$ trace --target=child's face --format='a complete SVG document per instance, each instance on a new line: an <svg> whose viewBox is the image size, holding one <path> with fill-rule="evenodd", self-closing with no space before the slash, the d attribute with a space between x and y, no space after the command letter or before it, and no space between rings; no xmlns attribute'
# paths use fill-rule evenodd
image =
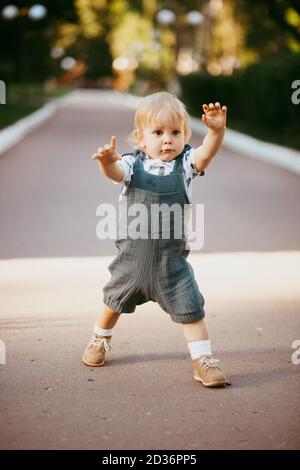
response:
<svg viewBox="0 0 300 470"><path fill-rule="evenodd" d="M179 119L170 119L166 118L155 121L143 129L141 138L140 139L140 145L149 156L154 159L160 159L166 161L170 161L177 157L183 151L185 143L184 128L184 123Z"/></svg>

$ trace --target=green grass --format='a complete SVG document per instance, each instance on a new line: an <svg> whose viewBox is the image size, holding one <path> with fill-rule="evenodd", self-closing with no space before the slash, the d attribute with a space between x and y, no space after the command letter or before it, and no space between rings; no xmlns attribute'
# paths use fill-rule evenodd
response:
<svg viewBox="0 0 300 470"><path fill-rule="evenodd" d="M55 88L52 90L46 91L46 96L54 98L62 96L70 92L71 90L72 89L68 86L58 86L60 87Z"/></svg>
<svg viewBox="0 0 300 470"><path fill-rule="evenodd" d="M64 86L59 86L49 90L44 89L43 85L37 84L29 84L25 86L21 86L17 84L9 84L7 87L6 105L0 105L0 130L12 124L35 111L41 107L52 98L56 98L64 95L70 91L70 87Z"/></svg>
<svg viewBox="0 0 300 470"><path fill-rule="evenodd" d="M35 105L25 105L19 104L21 105L0 105L0 130L14 123L20 119L28 115L37 110L41 106Z"/></svg>
<svg viewBox="0 0 300 470"><path fill-rule="evenodd" d="M62 96L70 91L70 87L61 85L51 88L47 88L42 84L31 83L22 85L13 83L9 83L11 84L7 84L7 96L12 100L17 99L20 97L24 96L32 98L36 98L37 97L42 98Z"/></svg>

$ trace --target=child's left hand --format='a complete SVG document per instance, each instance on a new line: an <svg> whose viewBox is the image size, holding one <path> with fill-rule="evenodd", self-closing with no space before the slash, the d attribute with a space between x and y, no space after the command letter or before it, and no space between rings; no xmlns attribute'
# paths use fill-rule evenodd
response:
<svg viewBox="0 0 300 470"><path fill-rule="evenodd" d="M216 104L209 103L208 107L205 103L202 107L205 114L202 115L202 120L207 126L209 128L215 131L225 130L226 124L227 106L221 106L219 102L214 103Z"/></svg>

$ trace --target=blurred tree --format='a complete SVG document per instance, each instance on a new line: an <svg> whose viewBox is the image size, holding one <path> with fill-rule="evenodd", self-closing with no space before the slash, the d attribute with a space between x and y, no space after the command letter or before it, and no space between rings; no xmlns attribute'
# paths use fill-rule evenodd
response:
<svg viewBox="0 0 300 470"><path fill-rule="evenodd" d="M245 46L254 51L259 59L269 56L275 56L287 52L300 52L300 2L296 0L231 0L235 10L236 21L240 23L245 32Z"/></svg>
<svg viewBox="0 0 300 470"><path fill-rule="evenodd" d="M17 81L21 82L36 81L40 81L46 78L50 72L51 66L50 51L51 47L51 43L56 34L58 24L63 21L70 21L76 23L77 19L77 15L72 1L66 0L43 0L42 4L47 8L47 14L43 19L36 21L29 18L27 14L29 8L38 2L31 0L21 0L16 3L19 9L19 15L13 19L7 20L1 14L0 19L1 42L0 40L0 76L7 81ZM10 3L8 1L0 0L0 11Z"/></svg>
<svg viewBox="0 0 300 470"><path fill-rule="evenodd" d="M112 62L112 58L108 41L108 35L111 27L109 19L109 8L108 10L109 1L105 0L74 0L75 7L78 17L78 25L70 25L62 23L58 35L56 46L64 48L67 55L73 56L78 63L84 64L83 72L85 77L90 80L96 80L102 77L110 76L112 72L111 66Z"/></svg>
<svg viewBox="0 0 300 470"><path fill-rule="evenodd" d="M241 53L241 49L243 40L243 31L239 23L235 21L234 14L234 5L232 1L227 1L225 0L218 14L215 18L215 22L213 32L212 48L211 52L210 59L214 60L228 56L233 56L237 57Z"/></svg>

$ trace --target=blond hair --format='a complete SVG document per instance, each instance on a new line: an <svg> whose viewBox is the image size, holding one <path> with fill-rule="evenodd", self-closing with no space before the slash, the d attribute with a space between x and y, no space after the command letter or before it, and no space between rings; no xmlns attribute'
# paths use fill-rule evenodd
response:
<svg viewBox="0 0 300 470"><path fill-rule="evenodd" d="M172 120L179 120L183 125L185 141L185 145L188 142L192 134L188 124L189 116L183 103L175 96L167 92L157 92L142 98L135 113L134 122L134 130L129 135L126 140L134 147L139 147L139 137L142 133L143 129L157 121L162 113L167 112Z"/></svg>

